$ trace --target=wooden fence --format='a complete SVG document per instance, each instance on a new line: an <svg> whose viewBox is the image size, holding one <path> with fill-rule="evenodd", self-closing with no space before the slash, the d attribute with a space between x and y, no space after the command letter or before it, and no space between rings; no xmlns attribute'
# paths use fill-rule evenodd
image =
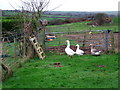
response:
<svg viewBox="0 0 120 90"><path fill-rule="evenodd" d="M78 44L80 44L81 48L88 51L90 54L90 49L89 44L94 44L96 48L103 51L104 52L113 51L114 53L116 46L115 38L116 34L115 33L109 30L90 30L88 31L72 32L49 32L51 31L44 33L47 35L52 35L56 36L56 39L55 39L51 41L46 41L45 46L46 44L46 51L55 51L59 52L60 51L64 52L64 50L66 46L65 40L67 40L67 39L71 41L71 47L74 51L76 49L75 45Z"/></svg>
<svg viewBox="0 0 120 90"><path fill-rule="evenodd" d="M109 30L92 30L90 31L71 32L44 32L37 34L38 40L40 44L44 50L45 51L51 51L64 52L64 48L66 47L65 39L66 41L67 39L71 41L71 47L73 47L74 51L76 48L75 44L79 44L82 49L91 51L90 50L89 44L95 44L96 48L104 51L105 52L111 51L114 52L118 52L119 48L118 47L118 34L120 33L115 33ZM32 50L25 47L29 47L28 46L32 47L33 46L26 42L25 36L21 34L19 35L14 34L16 35L12 36L12 40L11 37L1 37L2 41L2 43L4 42L4 44L2 44L3 47L2 49L1 56L4 55L9 55L15 58L20 57L27 57L28 55L27 50L28 52ZM46 35L53 35L57 37L51 41L47 41ZM33 52L35 50L33 49L32 49ZM10 51L7 50L10 49ZM10 43L11 42L13 43ZM12 48L14 49L11 49Z"/></svg>

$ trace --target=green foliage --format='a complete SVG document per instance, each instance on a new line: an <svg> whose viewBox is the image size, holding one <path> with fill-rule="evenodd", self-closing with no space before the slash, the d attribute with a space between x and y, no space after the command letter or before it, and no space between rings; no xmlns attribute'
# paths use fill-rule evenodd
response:
<svg viewBox="0 0 120 90"><path fill-rule="evenodd" d="M36 58L32 59L21 68L16 71L11 78L10 78L4 82L3 83L3 88L118 88L118 69L119 71L118 62L118 56L117 54L109 55L105 55L97 56L99 57L89 55L79 56L73 56L73 58L70 58L66 55L58 55L50 53L48 53L46 58L44 60L40 61L39 58ZM50 65L56 62L60 62L62 67L54 67L54 65ZM104 67L99 67L102 66Z"/></svg>
<svg viewBox="0 0 120 90"><path fill-rule="evenodd" d="M3 17L2 20L2 32L12 31L16 30L17 32L20 26L19 23L20 25L20 20L17 15L13 15L15 16L5 17Z"/></svg>
<svg viewBox="0 0 120 90"><path fill-rule="evenodd" d="M96 21L98 25L102 25L106 23L110 23L111 22L111 18L107 16L109 15L103 13L99 13L95 15L95 21ZM107 21L107 19L108 19L108 20Z"/></svg>
<svg viewBox="0 0 120 90"><path fill-rule="evenodd" d="M102 13L98 13L97 15L96 13L95 19L102 19L102 17L103 17L107 14Z"/></svg>

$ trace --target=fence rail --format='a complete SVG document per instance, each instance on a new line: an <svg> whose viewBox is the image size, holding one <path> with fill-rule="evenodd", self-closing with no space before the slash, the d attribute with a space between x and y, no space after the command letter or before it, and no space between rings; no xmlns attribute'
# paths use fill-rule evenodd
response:
<svg viewBox="0 0 120 90"><path fill-rule="evenodd" d="M100 48L98 49L104 49L102 50L109 51L112 47L112 50L114 50L116 45L115 44L114 42L117 41L113 38L115 38L114 34L117 34L112 32L110 34L109 30L85 30L87 31L71 32L49 32L51 31L47 32L42 32L46 34L45 35L41 34L38 34L38 40L40 43L44 43L44 47L43 48L45 52L47 48L48 47L57 46L66 45L65 40L68 39L72 41L71 44L72 45L76 46L74 45L77 44L77 43L81 45L81 47L89 47L89 44L94 43L96 47ZM12 39L11 40L9 40L9 44L11 41L15 44L13 44L15 50L14 51L14 56L18 55L17 54L16 52L18 52L18 50L23 50L23 53L25 57L26 48L24 47L18 46L22 44L25 44L26 43L24 39L25 35L24 37L25 34L21 33L17 34L19 33L15 33L15 34L11 36L9 37L0 37L1 39L6 38L8 38L5 40ZM47 41L46 39L46 35L50 35L49 34L55 35L56 37L57 38L52 41ZM42 38L44 38L44 41L41 41ZM88 33L91 32L92 34L92 35ZM11 39L11 38L12 37L14 38ZM19 45L18 44L19 42Z"/></svg>
<svg viewBox="0 0 120 90"><path fill-rule="evenodd" d="M74 34L72 33L76 34L80 33L93 32L100 32L102 33L109 30L83 30L85 31L73 32L47 32L44 34Z"/></svg>
<svg viewBox="0 0 120 90"><path fill-rule="evenodd" d="M88 47L89 44L94 43L96 47L100 47L97 49L103 49L104 51L108 51L112 48L110 47L114 48L113 47L115 48L113 43L114 39L114 36L111 36L113 32L110 31L112 30L85 30L87 31L72 32L52 32L48 31L50 32L45 32L45 35L49 35L51 34L57 36L57 39L49 42L46 42L46 48L49 47L50 43L52 44L52 42L56 42L54 44L54 46L67 45L64 43L65 44L61 44L62 41L62 43L67 39L74 41L75 44L71 44L74 45L78 43L83 45L81 46ZM60 48L59 46L58 48ZM57 50L56 48L55 50Z"/></svg>

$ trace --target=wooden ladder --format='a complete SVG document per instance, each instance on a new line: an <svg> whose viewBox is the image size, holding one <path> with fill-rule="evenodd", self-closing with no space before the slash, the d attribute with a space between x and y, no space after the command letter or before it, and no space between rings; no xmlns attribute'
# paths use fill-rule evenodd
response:
<svg viewBox="0 0 120 90"><path fill-rule="evenodd" d="M39 57L39 58L43 60L45 58L45 54L42 48L38 42L36 37L31 38L30 36L29 39L31 42L33 46Z"/></svg>

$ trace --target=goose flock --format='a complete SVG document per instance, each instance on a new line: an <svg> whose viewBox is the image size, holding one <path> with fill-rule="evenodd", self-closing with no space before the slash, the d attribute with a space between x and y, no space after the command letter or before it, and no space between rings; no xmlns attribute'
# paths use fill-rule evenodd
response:
<svg viewBox="0 0 120 90"><path fill-rule="evenodd" d="M82 50L80 48L79 44L76 45L77 47L76 51L73 51L70 47L70 41L68 40L66 40L67 46L65 49L66 54L71 57L76 54L77 55L79 56L84 55L85 52ZM100 55L101 51L99 51L96 49L95 49L93 44L88 45L91 47L91 55L98 56Z"/></svg>

